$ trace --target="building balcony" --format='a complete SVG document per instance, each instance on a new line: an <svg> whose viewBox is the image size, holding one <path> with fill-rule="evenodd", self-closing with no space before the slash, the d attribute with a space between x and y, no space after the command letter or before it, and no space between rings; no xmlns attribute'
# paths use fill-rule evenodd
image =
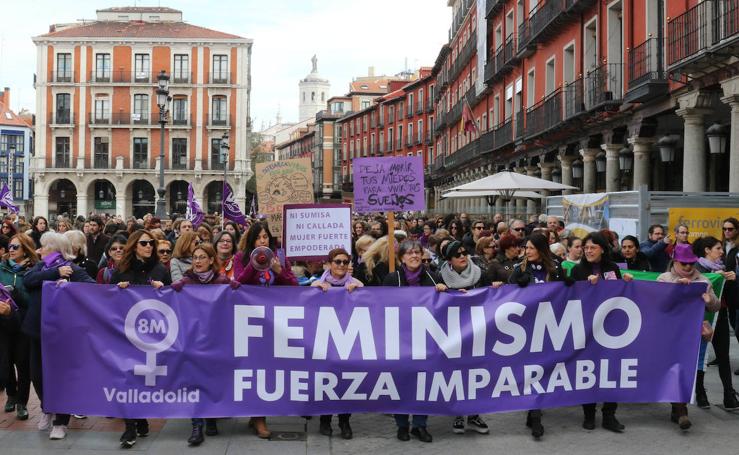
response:
<svg viewBox="0 0 739 455"><path fill-rule="evenodd" d="M617 106L623 102L623 64L619 63L606 63L589 72L585 79L585 106L587 110L592 110Z"/></svg>
<svg viewBox="0 0 739 455"><path fill-rule="evenodd" d="M426 106L426 112L429 113L429 114L434 112L434 105L433 101L429 98L427 101Z"/></svg>
<svg viewBox="0 0 739 455"><path fill-rule="evenodd" d="M390 113L388 117L388 123L394 123L395 121L395 117L394 113Z"/></svg>
<svg viewBox="0 0 739 455"><path fill-rule="evenodd" d="M513 123L511 118L508 118L493 131L493 144L494 150L496 150L511 144L513 143Z"/></svg>
<svg viewBox="0 0 739 455"><path fill-rule="evenodd" d="M381 117L377 122L377 127L380 128L384 128L385 124L384 125L384 121Z"/></svg>
<svg viewBox="0 0 739 455"><path fill-rule="evenodd" d="M449 31L449 40L451 41L456 34L463 23L470 9L474 2L474 0L460 0L462 5L459 12L453 19L452 26Z"/></svg>
<svg viewBox="0 0 739 455"><path fill-rule="evenodd" d="M414 116L414 112L413 111L412 106L409 105L407 108L406 113L406 118L409 119L413 117Z"/></svg>
<svg viewBox="0 0 739 455"><path fill-rule="evenodd" d="M435 119L435 123L434 128L437 133L439 132L447 126L447 116L445 112L440 112L438 113L437 114L437 118Z"/></svg>
<svg viewBox="0 0 739 455"><path fill-rule="evenodd" d="M723 62L736 56L739 51L739 0L726 0L722 1L704 1L671 20L667 24L667 63L669 70L674 71L678 70L684 73L710 71L714 68L723 67Z"/></svg>
<svg viewBox="0 0 739 455"><path fill-rule="evenodd" d="M523 139L525 132L524 120L525 116L525 111L521 110L515 113L515 126L514 135L515 133L514 139L517 141Z"/></svg>
<svg viewBox="0 0 739 455"><path fill-rule="evenodd" d="M460 120L464 106L465 98L471 107L474 105L475 97L475 90L474 86L469 89L465 95L463 95L457 103L446 115L447 119L446 121L447 125L453 125Z"/></svg>
<svg viewBox="0 0 739 455"><path fill-rule="evenodd" d="M445 167L450 168L461 166L471 161L480 156L479 140L474 140L445 157L444 164Z"/></svg>
<svg viewBox="0 0 739 455"><path fill-rule="evenodd" d="M192 73L176 73L171 76L170 81L170 85L185 84L191 84L194 79Z"/></svg>
<svg viewBox="0 0 739 455"><path fill-rule="evenodd" d="M92 84L118 84L116 83L125 84L137 83L146 84L151 84L156 80L150 72L146 71L110 71L100 71L92 70L90 72L88 81Z"/></svg>
<svg viewBox="0 0 739 455"><path fill-rule="evenodd" d="M644 42L630 50L628 57L628 90L624 97L624 102L645 102L661 96L667 95L669 91L668 82L662 65L663 49L661 45L662 40L655 38L649 38Z"/></svg>
<svg viewBox="0 0 739 455"><path fill-rule="evenodd" d="M53 167L59 169L67 169L71 168L71 158L69 154L56 154Z"/></svg>
<svg viewBox="0 0 739 455"><path fill-rule="evenodd" d="M75 115L71 113L67 112L59 113L61 112L57 112L50 115L49 123L51 127L69 127L75 124Z"/></svg>
<svg viewBox="0 0 739 455"><path fill-rule="evenodd" d="M417 104L416 115L420 115L424 113L424 107L422 102L421 102Z"/></svg>
<svg viewBox="0 0 739 455"><path fill-rule="evenodd" d="M496 14L499 11L505 6L505 0L487 0L486 3L485 18L490 19L492 15Z"/></svg>
<svg viewBox="0 0 739 455"><path fill-rule="evenodd" d="M98 155L94 157L93 162L93 167L96 169L108 169L111 167L109 161L109 157L107 156L100 156Z"/></svg>
<svg viewBox="0 0 739 455"><path fill-rule="evenodd" d="M573 119L586 112L584 101L584 92L583 79L579 77L576 81L566 84L563 91L564 105L564 120L567 121Z"/></svg>
<svg viewBox="0 0 739 455"><path fill-rule="evenodd" d="M555 128L563 122L562 95L562 89L557 89L548 95L542 100L526 110L526 123L525 138L528 139L534 138Z"/></svg>
<svg viewBox="0 0 739 455"><path fill-rule="evenodd" d="M449 72L449 80L453 81L456 80L459 75L462 71L469 63L477 48L477 32L474 31L469 38L457 56L456 60L452 65Z"/></svg>
<svg viewBox="0 0 739 455"><path fill-rule="evenodd" d="M77 73L72 71L57 71L55 72L51 72L51 78L49 79L49 83L62 84L71 84L79 82Z"/></svg>
<svg viewBox="0 0 739 455"><path fill-rule="evenodd" d="M425 145L430 146L434 145L433 144L433 140L431 136L430 131L429 133L425 140Z"/></svg>
<svg viewBox="0 0 739 455"><path fill-rule="evenodd" d="M485 66L485 83L490 84L501 78L513 69L519 60L516 53L516 40L513 34L506 38L505 43L501 44L494 53L491 53Z"/></svg>
<svg viewBox="0 0 739 455"><path fill-rule="evenodd" d="M226 72L212 72L208 74L208 84L215 85L228 85L233 83L233 74Z"/></svg>
<svg viewBox="0 0 739 455"><path fill-rule="evenodd" d="M206 119L207 119L207 123L206 123L209 128L230 128L230 121L229 117L216 116L208 115Z"/></svg>
<svg viewBox="0 0 739 455"><path fill-rule="evenodd" d="M536 45L557 35L565 25L580 18L581 13L595 4L598 0L547 0L543 3L539 3L537 6L521 24L518 31L518 42L517 52L520 58L531 55L536 49Z"/></svg>

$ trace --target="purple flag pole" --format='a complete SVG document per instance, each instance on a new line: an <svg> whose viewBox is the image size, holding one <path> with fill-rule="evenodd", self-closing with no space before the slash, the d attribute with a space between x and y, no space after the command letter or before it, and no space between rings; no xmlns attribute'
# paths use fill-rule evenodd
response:
<svg viewBox="0 0 739 455"><path fill-rule="evenodd" d="M224 180L223 191L222 211L224 222L225 224L225 219L231 220L241 225L246 225L246 219L240 208L233 198L233 192L230 186Z"/></svg>
<svg viewBox="0 0 739 455"><path fill-rule="evenodd" d="M196 229L202 222L204 218L204 213L200 205L195 198L194 189L191 182L188 187L188 193L187 206L186 219L190 220Z"/></svg>
<svg viewBox="0 0 739 455"><path fill-rule="evenodd" d="M12 193L8 187L7 183L3 183L3 187L0 190L0 207L5 208L14 213L18 213L19 211L18 206L14 205Z"/></svg>

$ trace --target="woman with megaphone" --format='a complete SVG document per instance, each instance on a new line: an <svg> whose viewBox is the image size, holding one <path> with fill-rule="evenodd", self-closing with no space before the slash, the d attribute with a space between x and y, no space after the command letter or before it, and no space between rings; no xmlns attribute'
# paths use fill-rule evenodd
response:
<svg viewBox="0 0 739 455"><path fill-rule="evenodd" d="M274 285L297 286L298 282L283 251L277 249L277 240L271 235L267 222L256 222L250 228L240 243L240 250L234 259L234 275L240 283L252 285L270 286ZM262 439L267 439L272 435L266 424L266 417L252 417L249 422L249 426L254 429L255 433Z"/></svg>

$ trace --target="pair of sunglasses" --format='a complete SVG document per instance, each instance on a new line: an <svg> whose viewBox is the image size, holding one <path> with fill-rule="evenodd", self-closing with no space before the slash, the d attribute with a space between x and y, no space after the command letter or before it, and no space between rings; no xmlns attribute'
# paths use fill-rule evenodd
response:
<svg viewBox="0 0 739 455"><path fill-rule="evenodd" d="M139 240L138 243L140 246L145 247L149 246L152 247L156 244L156 240Z"/></svg>
<svg viewBox="0 0 739 455"><path fill-rule="evenodd" d="M343 266L348 266L351 262L350 260L335 260L331 261L336 265L338 266L345 265Z"/></svg>

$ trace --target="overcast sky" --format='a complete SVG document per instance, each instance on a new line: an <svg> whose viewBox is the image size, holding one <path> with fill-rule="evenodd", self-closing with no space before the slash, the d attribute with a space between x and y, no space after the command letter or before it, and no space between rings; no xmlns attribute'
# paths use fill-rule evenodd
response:
<svg viewBox="0 0 739 455"><path fill-rule="evenodd" d="M319 73L332 82L331 95L345 94L352 77L366 75L369 66L374 66L377 74L395 74L404 70L406 58L410 69L433 65L440 48L446 41L452 13L445 0L224 0L218 1L187 0L151 1L136 1L139 6L166 6L182 10L186 22L254 39L253 67L252 110L256 130L264 123L273 122L279 106L284 121L298 121L298 81L310 72L312 55L317 53ZM17 111L23 108L35 111L33 76L36 67L35 48L30 37L46 33L50 24L95 18L95 10L115 6L131 6L135 1L52 0L5 0L3 7L3 24L0 30L0 86L11 87L11 108Z"/></svg>

